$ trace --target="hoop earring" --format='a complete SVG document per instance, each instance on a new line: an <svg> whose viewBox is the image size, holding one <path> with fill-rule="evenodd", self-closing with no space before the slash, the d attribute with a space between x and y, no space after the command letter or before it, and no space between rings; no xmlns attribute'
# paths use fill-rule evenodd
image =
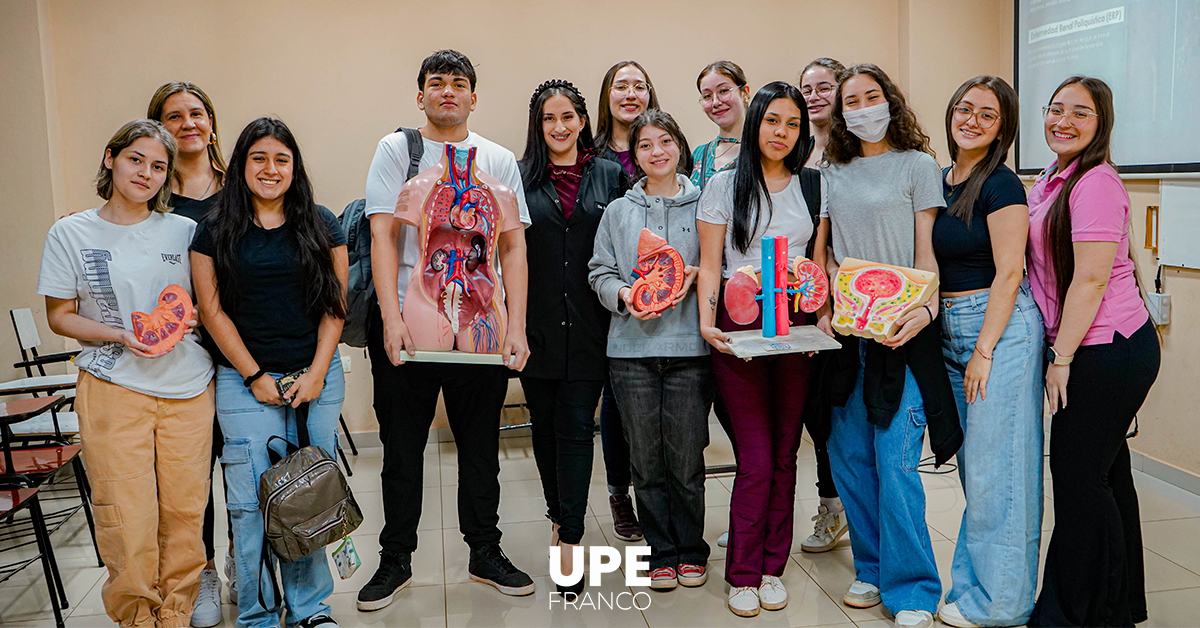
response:
<svg viewBox="0 0 1200 628"><path fill-rule="evenodd" d="M217 137L214 131L213 133L210 133L210 140L209 145L215 145L217 141Z"/></svg>

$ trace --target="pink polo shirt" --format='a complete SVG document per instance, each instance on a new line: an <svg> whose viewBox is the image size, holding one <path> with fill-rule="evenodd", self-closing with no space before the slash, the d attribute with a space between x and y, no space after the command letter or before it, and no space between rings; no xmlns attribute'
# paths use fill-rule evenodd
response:
<svg viewBox="0 0 1200 628"><path fill-rule="evenodd" d="M1072 242L1117 242L1118 246L1109 282L1094 320L1081 345L1090 345L1112 343L1115 331L1127 338L1145 324L1149 317L1134 277L1134 264L1129 254L1128 227L1130 220L1129 197L1115 169L1106 163L1092 169L1083 175L1072 190L1070 200ZM1051 343L1055 340L1058 330L1056 278L1051 257L1044 244L1044 236L1048 211L1061 190L1066 178L1079 165L1076 160L1064 172L1053 172L1053 164L1042 173L1029 193L1030 228L1027 265L1034 298L1043 315Z"/></svg>

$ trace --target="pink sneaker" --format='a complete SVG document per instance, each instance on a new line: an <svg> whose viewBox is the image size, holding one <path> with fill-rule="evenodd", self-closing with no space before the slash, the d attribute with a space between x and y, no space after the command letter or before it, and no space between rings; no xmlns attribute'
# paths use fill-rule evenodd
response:
<svg viewBox="0 0 1200 628"><path fill-rule="evenodd" d="M678 568L678 581L680 585L688 587L696 587L704 585L707 580L707 571L705 566L689 564L680 564Z"/></svg>
<svg viewBox="0 0 1200 628"><path fill-rule="evenodd" d="M675 569L670 567L662 567L650 571L649 575L651 582L650 587L654 590L672 590L676 588L679 583Z"/></svg>

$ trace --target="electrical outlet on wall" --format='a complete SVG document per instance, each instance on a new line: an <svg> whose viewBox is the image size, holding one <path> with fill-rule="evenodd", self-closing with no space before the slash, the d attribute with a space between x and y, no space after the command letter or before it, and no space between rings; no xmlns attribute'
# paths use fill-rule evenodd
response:
<svg viewBox="0 0 1200 628"><path fill-rule="evenodd" d="M351 356L347 355L340 356L342 364L343 372L346 373L351 373L352 367Z"/></svg>
<svg viewBox="0 0 1200 628"><path fill-rule="evenodd" d="M1170 324L1171 314L1171 294L1152 292L1146 295L1146 304L1150 314L1151 318L1157 326L1162 326Z"/></svg>

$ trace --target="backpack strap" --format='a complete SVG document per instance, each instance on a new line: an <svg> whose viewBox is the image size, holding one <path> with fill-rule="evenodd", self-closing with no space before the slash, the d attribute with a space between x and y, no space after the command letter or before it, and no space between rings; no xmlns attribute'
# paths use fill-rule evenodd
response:
<svg viewBox="0 0 1200 628"><path fill-rule="evenodd" d="M406 180L411 179L419 173L419 168L424 149L423 140L419 130L401 127L396 132L403 132L406 137L410 159Z"/></svg>
<svg viewBox="0 0 1200 628"><path fill-rule="evenodd" d="M811 259L815 242L815 237L820 221L821 197L821 176L818 170L811 168L801 168L800 179L802 194L806 202L813 224L813 237L809 242L806 256Z"/></svg>

